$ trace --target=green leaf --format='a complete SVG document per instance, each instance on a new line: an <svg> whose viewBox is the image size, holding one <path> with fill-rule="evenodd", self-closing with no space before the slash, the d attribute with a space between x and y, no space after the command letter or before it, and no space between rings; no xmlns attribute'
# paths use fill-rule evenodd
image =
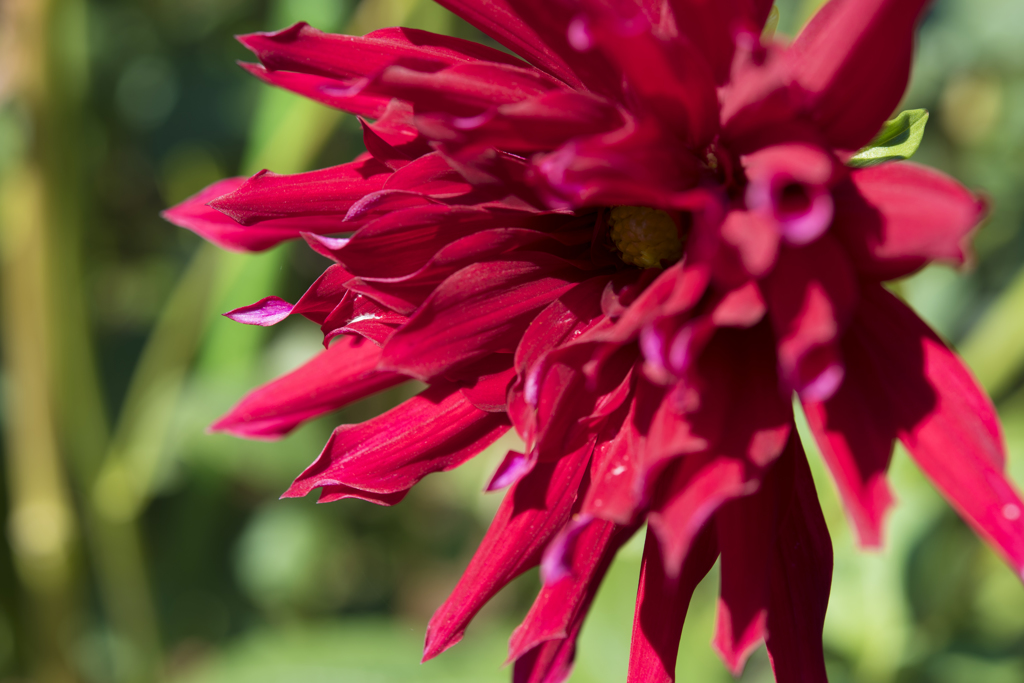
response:
<svg viewBox="0 0 1024 683"><path fill-rule="evenodd" d="M886 121L878 135L866 146L849 159L847 165L854 168L861 168L875 165L888 161L902 160L910 158L920 145L929 116L926 109L905 110L893 119Z"/></svg>
<svg viewBox="0 0 1024 683"><path fill-rule="evenodd" d="M764 27L761 37L761 41L764 43L770 42L774 38L780 19L780 12L777 5L773 5L767 18Z"/></svg>

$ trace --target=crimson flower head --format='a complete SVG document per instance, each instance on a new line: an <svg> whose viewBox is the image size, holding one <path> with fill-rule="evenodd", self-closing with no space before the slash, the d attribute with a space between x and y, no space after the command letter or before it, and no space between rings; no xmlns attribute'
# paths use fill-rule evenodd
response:
<svg viewBox="0 0 1024 683"><path fill-rule="evenodd" d="M648 525L634 624L628 681L671 681L687 604L698 581L721 559L721 592L714 646L734 673L763 639L778 681L826 681L821 637L832 572L832 548L794 422L794 396L800 403L862 545L877 546L892 499L885 475L897 437L965 520L1018 571L1024 569L1024 504L1004 475L1005 450L993 407L958 357L882 283L911 273L932 261L962 263L967 235L984 216L984 202L949 177L903 160L866 165L856 153L872 141L896 106L908 80L914 32L926 0L831 0L790 45L766 36L771 0L438 0L518 55L427 32L394 27L358 37L325 34L306 25L239 38L260 60L245 67L264 81L361 116L366 153L341 166L288 176L267 171L219 182L165 213L168 219L230 249L259 250L298 236L333 263L294 305L272 296L226 315L240 322L267 326L297 313L322 326L326 350L300 369L252 392L214 428L251 438L278 438L301 422L413 377L429 385L420 394L367 423L338 426L321 454L284 495L397 503L424 475L457 467L514 427L525 451L508 453L487 489L508 489L490 528L458 585L427 626L426 659L456 643L477 611L514 577L539 564L543 585L531 610L510 639L515 682L554 683L567 678L582 621L615 552L644 524Z"/></svg>

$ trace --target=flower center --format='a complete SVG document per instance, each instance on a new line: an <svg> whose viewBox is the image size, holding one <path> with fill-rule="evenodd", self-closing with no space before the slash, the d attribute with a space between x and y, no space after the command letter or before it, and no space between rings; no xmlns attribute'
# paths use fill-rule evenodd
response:
<svg viewBox="0 0 1024 683"><path fill-rule="evenodd" d="M676 223L670 215L663 211L646 207L630 206L616 206L611 209L607 218L611 238L619 251L623 262L642 268L659 267L663 261L676 262L682 255L682 243Z"/></svg>

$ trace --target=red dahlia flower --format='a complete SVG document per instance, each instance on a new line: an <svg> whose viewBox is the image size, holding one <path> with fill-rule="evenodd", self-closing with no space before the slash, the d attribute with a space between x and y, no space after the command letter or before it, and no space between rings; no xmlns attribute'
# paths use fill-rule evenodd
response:
<svg viewBox="0 0 1024 683"><path fill-rule="evenodd" d="M921 0L831 0L790 46L761 37L771 0L439 0L520 56L418 30L386 29L361 37L326 35L306 25L240 39L261 61L245 67L264 80L363 117L365 153L349 164L307 173L223 180L166 213L168 219L228 248L258 250L299 235L333 263L294 306L273 296L227 315L241 322L268 326L296 312L321 325L328 349L308 364L249 395L215 427L248 438L277 438L305 420L412 377L430 385L420 395L363 424L338 426L321 455L284 494L395 504L425 475L457 467L514 427L527 451L508 453L488 489L508 488L499 511L458 586L428 626L425 656L431 658L457 642L480 607L514 577L539 563L544 587L510 644L515 681L561 681L569 673L578 631L603 574L618 548L646 521L648 529L635 618L629 681L672 681L678 641L691 592L720 556L722 581L715 646L734 673L763 638L778 681L826 680L820 639L832 570L831 545L794 424L792 398L798 397L863 545L877 546L891 498L885 475L896 437L968 522L1019 572L1024 568L1024 504L1004 475L1004 447L993 407L956 355L882 284L936 260L960 264L966 237L985 213L979 198L940 173L903 161L855 169L846 163L880 128L905 90Z"/></svg>

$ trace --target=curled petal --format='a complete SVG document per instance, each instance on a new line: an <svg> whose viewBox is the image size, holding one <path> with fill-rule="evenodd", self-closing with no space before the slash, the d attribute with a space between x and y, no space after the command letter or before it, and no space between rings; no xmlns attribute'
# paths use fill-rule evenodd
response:
<svg viewBox="0 0 1024 683"><path fill-rule="evenodd" d="M801 249L786 249L781 252L779 261L766 288L767 299L778 346L778 362L781 377L786 386L809 400L824 400L831 396L841 383L844 372L838 349L839 337L849 323L857 298L855 275L839 243L827 235Z"/></svg>
<svg viewBox="0 0 1024 683"><path fill-rule="evenodd" d="M782 236L792 244L806 244L818 238L832 223L834 209L830 187L837 173L837 162L823 150L809 144L790 143L769 147L746 156L743 161L749 182L746 192L746 203L750 209L768 216L775 221Z"/></svg>

